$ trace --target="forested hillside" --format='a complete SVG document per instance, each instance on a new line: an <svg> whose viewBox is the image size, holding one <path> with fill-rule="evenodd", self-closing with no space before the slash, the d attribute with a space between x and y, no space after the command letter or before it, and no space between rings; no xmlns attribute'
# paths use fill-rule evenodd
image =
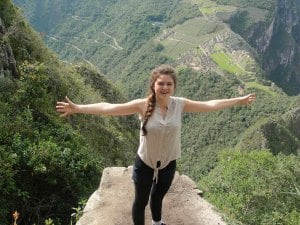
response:
<svg viewBox="0 0 300 225"><path fill-rule="evenodd" d="M17 210L21 214L17 224L45 224L46 219L51 218L54 224L70 224L71 214L75 212L72 207L77 208L80 201L86 199L97 188L103 168L114 165L130 165L134 156L137 142L135 118L86 117L82 116L60 119L55 110L56 100L62 100L66 94L74 96L74 100L82 102L99 101L125 101L124 97L101 75L94 68L87 66L73 66L62 63L53 52L46 47L40 37L22 17L10 1L0 1L0 8L0 170L0 224L11 224L13 210Z"/></svg>
<svg viewBox="0 0 300 225"><path fill-rule="evenodd" d="M192 177L208 192L207 196L228 218L231 222L238 221L247 224L296 224L300 220L299 201L300 172L297 162L300 149L299 112L300 101L299 96L288 96L298 94L298 59L297 31L298 18L290 17L294 28L286 31L285 36L293 45L286 54L276 47L286 46L286 38L275 44L276 36L270 30L270 25L278 16L277 12L298 10L300 3L296 0L291 1L293 5L279 5L280 1L220 1L201 0L151 1L128 0L124 1L93 0L85 1L74 0L46 1L14 0L24 8L22 11L39 32L40 37L36 34L29 38L15 38L19 33L9 32L7 41L11 44L16 60L16 71L13 82L4 75L3 80L12 87L16 84L30 85L28 97L17 101L23 104L26 120L40 105L38 99L31 96L40 96L41 90L32 90L32 87L42 87L43 101L52 119L46 122L38 117L38 121L44 121L45 134L43 142L49 142L49 133L52 128L48 124L55 123L61 129L70 129L74 134L68 143L63 143L64 148L81 151L84 142L87 160L92 156L91 165L95 166L94 160L100 163L99 167L91 169L93 179L85 185L92 186L97 172L109 164L118 165L129 163L134 154L136 141L132 136L136 132L129 128L138 125L132 118L122 118L116 119L85 116L73 117L63 124L57 117L49 106L65 95L69 95L74 101L82 103L106 100L116 102L144 96L150 70L161 63L168 63L177 68L179 81L176 95L198 100L204 100L237 96L253 92L257 94L257 102L249 107L239 107L208 114L188 114L184 116L184 121L182 141L183 147L182 157L178 164L178 169ZM5 144L6 148L16 141L19 151L38 149L39 141L33 141L40 135L28 135L25 131ZM2 18L8 30L14 30L15 13ZM42 39L53 49L65 63L61 62L43 46ZM261 187L260 192L248 192L247 183ZM264 174L270 174L269 184L277 188L271 189L264 182ZM249 174L249 168L265 171L257 176L253 173ZM269 80L272 74L288 82L281 83L276 79ZM6 103L13 112L15 98ZM24 91L16 91L6 86L4 90L9 90L22 96ZM280 67L266 69L270 62ZM256 210L263 201L267 207ZM7 208L13 207L6 196ZM20 24L30 29L28 24L21 20ZM220 198L225 195L229 197L223 203ZM251 211L250 218L241 212ZM14 185L16 177L9 177L10 181ZM280 206L273 203L273 199L281 202ZM6 7L11 1L4 1L2 5ZM53 136L63 133L53 130ZM56 218L57 213L53 212L49 217ZM42 82L45 73L48 83ZM285 168L282 172L271 168ZM24 79L22 73L28 74L29 78ZM106 80L115 83L113 88ZM15 95L6 94L5 99ZM66 168L72 168L73 165L67 164ZM74 63L84 63L79 67ZM105 78L97 72L101 71ZM280 89L274 82L280 84ZM225 149L231 149L220 154ZM17 171L11 166L11 171ZM232 172L237 167L238 172Z"/></svg>
<svg viewBox="0 0 300 225"><path fill-rule="evenodd" d="M262 76L273 81L283 89L288 95L297 95L300 91L299 61L297 55L299 55L299 0L284 1L270 0L266 1L220 0L213 1L208 0L144 1L94 1L44 1L14 0L25 8L25 13L36 28L45 35L45 39L49 46L60 54L64 60L84 60L94 64L110 77L127 78L129 74L140 74L144 71L139 69L140 65L135 65L146 60L152 67L158 63L167 61L157 54L162 51L181 63L188 64L195 67L211 68L215 62L219 66L225 67L220 61L228 60L232 65L222 69L240 73L246 73L256 72L257 66L250 58L254 57L261 66L263 70ZM136 55L142 45L155 36L158 41L154 45L148 45L138 60ZM242 41L232 31L242 36ZM216 42L220 42L221 46L215 46ZM254 48L255 54L248 47ZM189 18L197 18L197 20L189 20ZM225 43L228 38L230 43ZM210 63L210 57L214 62Z"/></svg>

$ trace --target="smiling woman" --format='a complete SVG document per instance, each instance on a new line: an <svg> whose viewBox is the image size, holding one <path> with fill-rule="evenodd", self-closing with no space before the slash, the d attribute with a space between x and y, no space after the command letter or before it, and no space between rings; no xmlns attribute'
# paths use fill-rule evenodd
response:
<svg viewBox="0 0 300 225"><path fill-rule="evenodd" d="M194 101L186 98L173 96L177 85L176 72L170 65L161 65L152 71L149 84L148 94L146 98L133 100L126 103L116 104L103 102L94 104L80 105L75 104L66 97L66 102L58 102L56 107L58 112L64 113L61 115L64 116L75 113L93 114L118 116L123 115L138 114L141 121L140 136L140 143L133 169L132 178L134 182L135 192L135 197L132 210L134 225L144 225L145 221L145 208L148 203L149 195L150 197L150 206L152 217L153 225L165 225L161 218L162 212L162 202L171 185L176 169L176 160L181 156L181 137L182 115L185 112L208 112L222 109L232 107L236 105L247 105L253 102L256 98L255 94L250 94L242 97L205 101Z"/></svg>
<svg viewBox="0 0 300 225"><path fill-rule="evenodd" d="M149 118L154 110L156 105L159 106L162 115L164 118L167 111L170 97L174 94L177 81L175 71L171 66L163 65L158 67L153 70L151 75L150 82L148 90L147 103L147 107L145 112L144 119L142 126L143 135L147 135L147 131L146 127Z"/></svg>
<svg viewBox="0 0 300 225"><path fill-rule="evenodd" d="M155 92L159 94L159 93L164 95L165 98L167 94L172 95L173 95L174 91L174 82L172 78L170 76L166 75L161 75L157 80L157 82L155 84ZM159 97L158 95L157 97Z"/></svg>

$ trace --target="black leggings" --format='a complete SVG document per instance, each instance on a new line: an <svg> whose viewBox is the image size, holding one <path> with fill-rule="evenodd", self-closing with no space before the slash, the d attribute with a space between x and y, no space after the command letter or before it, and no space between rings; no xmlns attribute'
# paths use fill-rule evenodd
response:
<svg viewBox="0 0 300 225"><path fill-rule="evenodd" d="M168 191L172 183L176 168L176 160L172 161L163 169L159 170L157 184L153 177L154 170L146 165L139 157L137 157L133 168L133 177L135 189L135 197L132 210L132 214L134 225L145 225L145 208L148 202L150 195L150 207L152 215L152 219L155 221L160 221L161 219L163 198Z"/></svg>

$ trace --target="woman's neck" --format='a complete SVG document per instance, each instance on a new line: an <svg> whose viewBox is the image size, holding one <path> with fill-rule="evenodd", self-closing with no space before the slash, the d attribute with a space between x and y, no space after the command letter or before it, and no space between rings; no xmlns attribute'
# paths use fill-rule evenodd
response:
<svg viewBox="0 0 300 225"><path fill-rule="evenodd" d="M167 109L168 107L169 102L170 98L166 98L168 99L158 99L156 100L156 104L161 108Z"/></svg>

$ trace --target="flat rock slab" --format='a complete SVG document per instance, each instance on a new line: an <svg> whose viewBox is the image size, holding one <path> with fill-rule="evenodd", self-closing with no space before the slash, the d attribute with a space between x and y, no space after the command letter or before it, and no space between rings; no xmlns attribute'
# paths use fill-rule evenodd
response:
<svg viewBox="0 0 300 225"><path fill-rule="evenodd" d="M76 225L133 225L131 214L132 204L134 197L134 189L133 182L131 178L132 172L132 166L127 168L123 167L112 167L104 169L99 189L94 192L89 199L85 208L83 215L77 223ZM213 206L208 202L199 196L200 191L197 188L196 184L188 177L184 175L180 175L176 172L172 185L163 202L163 220L168 225L226 225L219 214L215 211ZM145 212L146 218L146 225L151 225L151 215L149 207L148 205Z"/></svg>

